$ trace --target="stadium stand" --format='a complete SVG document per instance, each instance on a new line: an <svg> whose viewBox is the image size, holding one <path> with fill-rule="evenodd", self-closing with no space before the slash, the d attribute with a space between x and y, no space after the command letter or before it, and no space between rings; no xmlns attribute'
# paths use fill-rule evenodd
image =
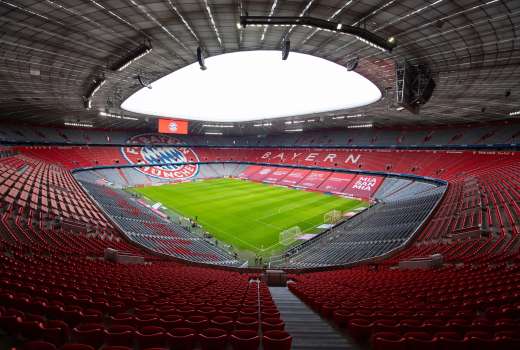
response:
<svg viewBox="0 0 520 350"><path fill-rule="evenodd" d="M8 1L0 1L0 339L0 350L520 350L520 69L520 0L380 0L228 1L158 0ZM226 67L226 59L241 57Z"/></svg>
<svg viewBox="0 0 520 350"><path fill-rule="evenodd" d="M397 198L394 194L392 198L376 204L335 227L328 232L287 251L282 259L273 261L273 265L297 268L315 267L337 265L346 265L354 262L369 261L374 258L379 257L399 248L409 241L413 235L427 218L441 197L444 191L443 187L433 190L425 191L421 183L417 183L417 187L423 190L421 194L407 192Z"/></svg>
<svg viewBox="0 0 520 350"><path fill-rule="evenodd" d="M124 241L103 214L97 208L90 198L81 188L68 171L56 166L22 155L0 158L0 179L1 243L3 247L14 247L28 250L58 252L69 254L80 253L101 256L105 247L134 252L139 251Z"/></svg>
<svg viewBox="0 0 520 350"><path fill-rule="evenodd" d="M83 184L90 194L113 219L126 234L129 239L144 247L156 252L190 261L236 266L241 263L229 254L202 237L197 236L178 224L155 213L141 204L127 193L116 189L89 183Z"/></svg>
<svg viewBox="0 0 520 350"><path fill-rule="evenodd" d="M411 128L401 129L381 129L377 128L365 130L329 130L326 135L319 131L308 132L303 135L267 135L261 138L255 136L223 137L191 135L187 137L183 135L174 136L181 142L192 145L204 145L221 146L226 145L263 147L264 146L306 146L313 147L342 146L412 146L463 145L470 146L492 144L518 144L520 137L520 125L516 123L497 123L486 126L465 125L458 127L450 127L442 126L426 129L415 129ZM38 144L52 143L83 144L125 144L130 137L134 135L136 131L119 131L98 129L62 128L39 127L37 130L31 127L4 125L0 134L0 141L25 143L29 140Z"/></svg>
<svg viewBox="0 0 520 350"><path fill-rule="evenodd" d="M244 336L239 330L246 328L256 336L259 332L264 342L269 342L270 325L278 323L283 330L283 323L265 283L249 279L258 277L253 274L244 274L201 267L192 267L171 262L129 266L85 259L81 256L39 255L26 255L14 250L12 256L0 255L2 288L0 295L0 329L7 332L15 342L33 341L38 343L26 343L23 348L34 348L43 346L66 349L71 344L84 344L96 349L102 346L123 346L144 349L152 346L191 349L200 342L204 342L203 336L214 329L225 334L222 341L224 346L235 340L228 339L227 332L239 339Z"/></svg>
<svg viewBox="0 0 520 350"><path fill-rule="evenodd" d="M519 346L518 302L520 297L518 291L520 275L518 265L499 264L483 265L450 266L435 270L400 271L384 269L380 271L371 271L368 267L292 275L295 283L289 284L289 289L308 304L311 308L347 331L361 343L370 342L373 349L505 349L513 349Z"/></svg>
<svg viewBox="0 0 520 350"><path fill-rule="evenodd" d="M161 184L175 182L174 180L161 178L148 175L140 171L139 168L123 167L125 168L108 168L93 170L78 171L74 173L74 177L85 182L102 184L108 183L117 188L135 187L144 185L149 186L156 184ZM234 164L220 163L218 164L203 164L199 165L199 172L191 179L203 179L229 177L236 177L248 166L243 164Z"/></svg>
<svg viewBox="0 0 520 350"><path fill-rule="evenodd" d="M460 151L404 150L394 151L386 149L370 150L357 150L317 149L312 151L292 149L195 148L199 157L205 161L238 160L278 164L282 163L303 166L324 166L330 168L335 167L354 170L391 172L393 174L409 174L443 179L450 183L444 199L411 248L401 253L388 263L396 263L396 259L427 256L434 253L444 253L448 261L459 261L468 257L472 259L482 259L479 253L487 252L486 259L501 258L505 259L518 251L518 192L515 172L518 168L518 161L516 152L480 151ZM71 163L62 159L73 159L80 151L85 159L95 159L98 149L90 156L85 156L85 152L90 150L77 147L63 148L59 157L53 157L52 148L21 147L16 150L71 168ZM416 182L412 187L411 182L398 184L395 193L387 192L385 184L381 189L389 199L397 199L408 191L411 196L424 190ZM102 153L107 154L119 154L119 148L104 147ZM85 161L84 166L93 166L92 161ZM253 168L252 174L259 172L259 168ZM388 251L396 247L389 244ZM248 172L247 168L240 173ZM280 183L285 184L282 177ZM504 192L500 188L509 189Z"/></svg>

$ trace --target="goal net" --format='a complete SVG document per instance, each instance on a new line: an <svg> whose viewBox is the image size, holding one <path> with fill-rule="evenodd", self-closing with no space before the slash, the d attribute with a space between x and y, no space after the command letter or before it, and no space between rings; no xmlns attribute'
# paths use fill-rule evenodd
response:
<svg viewBox="0 0 520 350"><path fill-rule="evenodd" d="M281 245L287 246L293 243L296 239L301 233L301 231L300 227L296 226L280 232L279 237L279 241Z"/></svg>
<svg viewBox="0 0 520 350"><path fill-rule="evenodd" d="M339 210L333 210L324 214L324 223L329 224L334 224L341 220L342 216L342 212Z"/></svg>

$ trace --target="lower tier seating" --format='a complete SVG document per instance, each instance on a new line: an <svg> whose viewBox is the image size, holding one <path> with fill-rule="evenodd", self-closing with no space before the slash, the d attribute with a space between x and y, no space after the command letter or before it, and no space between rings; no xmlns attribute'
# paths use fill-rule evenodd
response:
<svg viewBox="0 0 520 350"><path fill-rule="evenodd" d="M328 232L287 251L281 260L273 261L273 265L300 268L339 265L369 260L387 254L405 244L427 218L443 194L444 186L432 190L428 190L418 195L409 195L402 198L377 203L370 208L338 225ZM392 194L389 198L396 198ZM420 182L417 187L422 187Z"/></svg>
<svg viewBox="0 0 520 350"><path fill-rule="evenodd" d="M190 232L185 228L155 213L138 202L126 192L120 190L85 182L84 185L91 195L118 224L130 240L155 252L191 261L235 266L241 264L237 259L217 246L212 244L207 240Z"/></svg>
<svg viewBox="0 0 520 350"><path fill-rule="evenodd" d="M363 344L370 343L373 350L395 349L399 350L414 349L436 349L503 350L520 348L520 265L496 264L498 265L452 266L436 270L424 270L406 271L362 268L301 274L289 276L296 282L289 284L289 289L316 311Z"/></svg>
<svg viewBox="0 0 520 350"><path fill-rule="evenodd" d="M15 249L8 254L0 254L0 341L4 344L22 349L74 349L94 350L116 346L136 350L151 348L194 349L223 349L232 344L240 343L249 349L256 349L261 341L268 350L274 339L290 339L266 285L258 280L256 275L219 270L212 268L190 267L172 262L160 262L142 265L121 265L80 257L67 257L55 255L25 255Z"/></svg>

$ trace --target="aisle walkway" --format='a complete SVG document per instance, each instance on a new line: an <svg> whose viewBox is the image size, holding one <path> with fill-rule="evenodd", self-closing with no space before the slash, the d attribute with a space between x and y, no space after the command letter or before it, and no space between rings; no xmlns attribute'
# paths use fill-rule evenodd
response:
<svg viewBox="0 0 520 350"><path fill-rule="evenodd" d="M286 325L286 330L293 336L293 343L292 350L309 349L329 349L356 350L360 348L350 341L335 329L326 321L313 311L285 287L270 287L269 289L283 319Z"/></svg>

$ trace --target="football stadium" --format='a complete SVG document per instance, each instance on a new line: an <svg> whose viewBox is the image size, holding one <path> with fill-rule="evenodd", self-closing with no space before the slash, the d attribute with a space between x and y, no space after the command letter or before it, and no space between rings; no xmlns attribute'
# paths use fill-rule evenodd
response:
<svg viewBox="0 0 520 350"><path fill-rule="evenodd" d="M46 0L0 0L0 350L520 350L520 1L514 0Z"/></svg>

